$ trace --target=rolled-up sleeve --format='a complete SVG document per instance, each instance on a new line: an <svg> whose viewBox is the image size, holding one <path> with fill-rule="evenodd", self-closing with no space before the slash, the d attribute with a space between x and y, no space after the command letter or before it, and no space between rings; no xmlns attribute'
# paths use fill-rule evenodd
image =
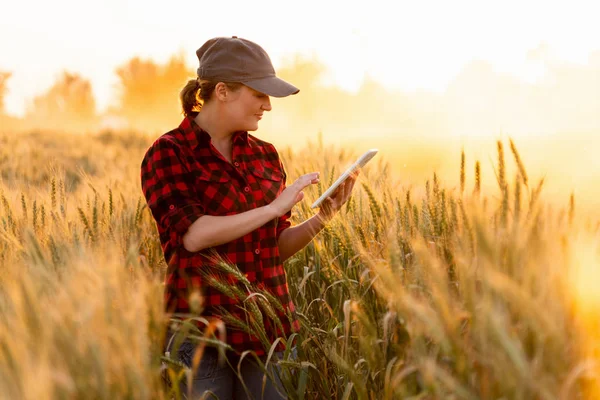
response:
<svg viewBox="0 0 600 400"><path fill-rule="evenodd" d="M291 211L289 211L289 212L280 217L278 220L276 235L277 240L279 240L279 238L282 232L286 229L290 227L291 227L291 221L290 223L289 219L291 216Z"/></svg>
<svg viewBox="0 0 600 400"><path fill-rule="evenodd" d="M182 238L192 223L201 216L205 214L205 210L194 191L192 175L181 161L177 145L167 140L159 138L147 152L143 160L141 168L141 179L142 189L148 205L156 222L160 235L167 239L173 249L182 246Z"/></svg>

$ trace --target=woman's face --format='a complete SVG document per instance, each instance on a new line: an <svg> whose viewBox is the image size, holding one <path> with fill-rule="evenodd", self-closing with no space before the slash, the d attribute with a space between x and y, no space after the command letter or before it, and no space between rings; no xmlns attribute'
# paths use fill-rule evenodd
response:
<svg viewBox="0 0 600 400"><path fill-rule="evenodd" d="M272 109L269 96L243 85L237 91L233 92L229 91L225 105L225 110L229 121L230 121L232 130L237 131L254 131L258 129L258 122L262 117L263 113Z"/></svg>

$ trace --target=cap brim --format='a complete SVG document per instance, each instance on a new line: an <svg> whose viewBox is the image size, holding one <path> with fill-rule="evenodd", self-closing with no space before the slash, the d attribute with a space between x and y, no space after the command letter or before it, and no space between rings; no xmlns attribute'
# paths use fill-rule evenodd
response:
<svg viewBox="0 0 600 400"><path fill-rule="evenodd" d="M275 76L270 77L258 79L248 81L242 83L251 88L260 92L268 95L274 97L284 97L298 93L299 89L287 82Z"/></svg>

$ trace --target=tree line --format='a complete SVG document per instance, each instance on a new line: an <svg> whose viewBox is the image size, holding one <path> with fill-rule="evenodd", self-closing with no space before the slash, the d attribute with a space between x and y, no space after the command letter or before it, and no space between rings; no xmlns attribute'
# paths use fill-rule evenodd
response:
<svg viewBox="0 0 600 400"><path fill-rule="evenodd" d="M277 75L301 88L301 94L281 100L273 98L274 112L261 125L261 134L274 137L285 135L288 143L304 143L306 137L321 131L327 134L343 133L345 140L379 137L384 138L419 138L427 140L448 136L485 136L501 132L539 136L563 132L600 132L600 50L590 55L587 64L570 64L548 56L541 56L538 61L547 72L538 81L528 82L514 76L496 71L490 63L476 60L466 65L448 84L443 92L438 93L422 90L410 91L395 89L366 76L358 90L350 92L332 84L330 71L319 61L298 56L287 59L277 70ZM179 92L188 79L195 77L195 70L186 65L183 55L175 55L163 64L135 57L115 69L118 82L115 100L108 110L98 113L90 81L76 73L63 71L53 86L30 101L23 119L6 116L4 101L11 72L0 72L0 130L33 129L72 131L88 131L106 127L122 127L150 133L164 132L180 122Z"/></svg>
<svg viewBox="0 0 600 400"><path fill-rule="evenodd" d="M104 112L100 114L97 110L97 106L90 81L78 73L63 71L48 90L33 98L28 104L23 118L16 118L6 114L5 97L8 91L7 84L12 74L0 71L0 119L5 127L12 130L30 129L73 131L85 131L96 130L104 124L120 126L142 130L151 130L162 127L173 122L173 118L178 116L178 94L185 81L194 75L194 71L186 65L181 55L176 55L163 65L137 57L133 58L117 68L115 72L118 78L117 97L116 102Z"/></svg>

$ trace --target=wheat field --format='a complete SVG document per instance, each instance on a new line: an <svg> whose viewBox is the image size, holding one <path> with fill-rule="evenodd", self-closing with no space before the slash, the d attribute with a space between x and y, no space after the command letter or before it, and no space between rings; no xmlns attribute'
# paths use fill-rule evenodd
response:
<svg viewBox="0 0 600 400"><path fill-rule="evenodd" d="M350 201L310 245L285 262L289 285L303 327L296 337L298 358L277 360L283 367L283 382L290 399L600 399L600 367L599 224L595 216L578 214L577 198L561 205L544 196L544 180L532 181L514 143L498 141L495 151L495 176L481 176L481 164L464 153L454 155L462 161L454 181L442 182L435 172L419 185L405 185L382 156L363 170ZM187 378L190 372L160 352L168 319L163 313L162 285L165 269L155 224L142 196L139 180L139 164L152 139L132 132L107 132L91 135L33 133L0 137L0 397L8 399L155 399L183 398L176 384L166 385L164 375L173 383ZM291 182L305 172L321 171L321 183L306 190L307 199L294 207L293 220L297 224L314 214L309 205L358 154L310 141L302 150L279 149ZM259 318L274 318L275 302L259 291L248 310ZM494 191L484 192L482 182L497 182ZM188 334L200 340L209 333L190 330ZM261 324L243 327L261 336ZM237 273L234 265L222 265L226 271Z"/></svg>

